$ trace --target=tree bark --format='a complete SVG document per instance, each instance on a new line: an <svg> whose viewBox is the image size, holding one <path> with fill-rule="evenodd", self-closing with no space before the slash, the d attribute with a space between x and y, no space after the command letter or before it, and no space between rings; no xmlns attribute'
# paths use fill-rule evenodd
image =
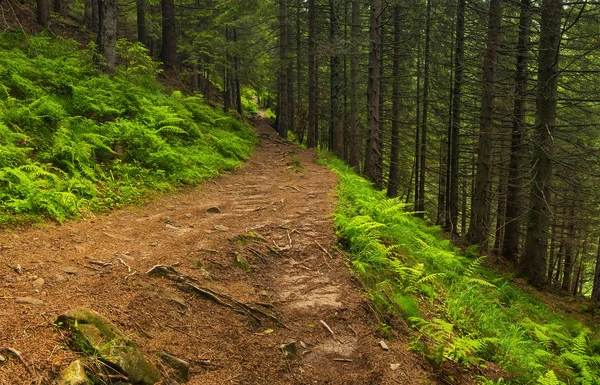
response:
<svg viewBox="0 0 600 385"><path fill-rule="evenodd" d="M450 141L450 176L448 184L449 188L447 207L448 214L445 224L445 230L455 235L458 235L459 197L459 161L460 157L459 150L459 145L461 121L461 106L462 88L464 69L464 38L465 32L464 19L466 0L459 0L457 9L454 63L454 81L452 101L452 125Z"/></svg>
<svg viewBox="0 0 600 385"><path fill-rule="evenodd" d="M530 284L539 287L544 286L546 280L547 260L548 230L550 222L550 209L554 144L554 137L557 99L559 46L562 16L563 9L561 0L542 0L541 13L537 90L536 101L536 121L534 129L534 141L533 145L532 170L533 180L531 181L530 206L524 250L520 263L519 269L521 274L527 277Z"/></svg>
<svg viewBox="0 0 600 385"><path fill-rule="evenodd" d="M330 61L331 93L331 143L331 147L334 154L341 159L345 159L344 155L344 129L343 106L342 81L341 60L339 52L340 38L340 29L338 21L338 5L336 0L329 0L330 14L330 39L332 54Z"/></svg>
<svg viewBox="0 0 600 385"><path fill-rule="evenodd" d="M37 20L38 24L39 24L45 28L47 28L49 22L50 4L49 0L37 0Z"/></svg>
<svg viewBox="0 0 600 385"><path fill-rule="evenodd" d="M136 0L137 24L137 29L138 41L145 46L149 45L148 44L148 38L146 24L146 0Z"/></svg>
<svg viewBox="0 0 600 385"><path fill-rule="evenodd" d="M507 196L505 215L505 227L502 251L502 256L507 260L517 265L519 238L519 227L521 180L522 135L526 127L525 117L526 113L526 103L528 75L529 48L531 17L530 0L521 0L518 44L517 63L515 78L515 82L512 129Z"/></svg>
<svg viewBox="0 0 600 385"><path fill-rule="evenodd" d="M177 65L177 38L175 21L176 23L174 0L161 0L162 20L162 47L161 58L166 69L174 69Z"/></svg>
<svg viewBox="0 0 600 385"><path fill-rule="evenodd" d="M315 51L316 47L316 35L315 0L308 0L308 121L307 144L307 148L312 148L316 146L317 132L317 111L316 94L317 90L316 86L317 82L316 61Z"/></svg>
<svg viewBox="0 0 600 385"><path fill-rule="evenodd" d="M419 192L416 209L417 213L417 216L423 218L425 209L425 188L426 166L427 140L429 93L430 52L431 8L431 0L427 0L425 35L424 69L423 80L423 106L420 139L420 147L419 156L420 160L419 173Z"/></svg>
<svg viewBox="0 0 600 385"><path fill-rule="evenodd" d="M488 240L490 232L490 221L489 217L490 209L491 169L492 135L494 129L493 125L495 90L495 77L497 61L497 51L500 40L500 34L502 14L502 0L490 0L489 18L487 40L487 46L484 58L483 71L483 93L480 120L477 171L475 179L475 188L473 192L471 218L467 239L471 243L478 244L482 250L486 250L488 246Z"/></svg>
<svg viewBox="0 0 600 385"><path fill-rule="evenodd" d="M381 0L371 0L370 31L370 38L371 44L369 57L368 112L368 135L365 156L364 175L373 182L375 188L381 189L383 184L382 167L382 155L379 151L380 145L380 120L379 116L380 102L380 69L382 54L382 38L381 34L382 22L382 4Z"/></svg>
<svg viewBox="0 0 600 385"><path fill-rule="evenodd" d="M599 236L598 243L598 248L596 257L596 261L594 277L592 293L591 298L597 302L600 302L600 238Z"/></svg>
<svg viewBox="0 0 600 385"><path fill-rule="evenodd" d="M400 5L395 5L393 11L394 37L392 73L392 113L391 136L390 163L388 188L387 193L387 197L396 197L398 194L399 178L399 147L400 115L401 111L400 102L400 74L401 46L400 36L401 32L400 15Z"/></svg>
<svg viewBox="0 0 600 385"><path fill-rule="evenodd" d="M117 0L98 0L99 10L99 28L97 38L98 51L102 58L104 70L106 73L112 76L114 73L116 61L116 46L117 24Z"/></svg>
<svg viewBox="0 0 600 385"><path fill-rule="evenodd" d="M360 7L359 0L352 0L351 52L350 63L351 70L350 79L350 151L349 164L356 172L360 172L360 162L361 158L360 153L359 110L359 89L358 85L359 67L359 41L361 32L360 17Z"/></svg>
<svg viewBox="0 0 600 385"><path fill-rule="evenodd" d="M278 108L279 124L278 128L280 137L287 138L288 133L289 121L288 84L288 65L289 67L287 49L287 0L280 0L279 7L279 57L280 61L279 76L279 104Z"/></svg>

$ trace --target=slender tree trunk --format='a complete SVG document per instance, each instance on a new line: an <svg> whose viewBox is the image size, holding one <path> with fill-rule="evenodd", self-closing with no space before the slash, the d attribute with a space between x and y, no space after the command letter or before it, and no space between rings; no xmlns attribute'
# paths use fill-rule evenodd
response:
<svg viewBox="0 0 600 385"><path fill-rule="evenodd" d="M287 70L289 65L288 61L287 44L287 0L280 0L279 11L279 46L280 50L279 55L280 60L279 81L280 86L279 105L279 109L278 113L279 117L279 135L283 138L287 138L288 132L289 122L288 83L288 72Z"/></svg>
<svg viewBox="0 0 600 385"><path fill-rule="evenodd" d="M430 53L431 7L431 0L427 0L425 36L425 43L423 85L423 110L422 114L420 151L419 155L420 159L419 176L419 198L417 202L417 217L424 217L425 205L425 187L426 165L427 139L429 94Z"/></svg>
<svg viewBox="0 0 600 385"><path fill-rule="evenodd" d="M114 74L116 59L116 45L117 23L117 0L98 0L99 4L99 28L97 38L98 51L102 58L104 70L107 74L112 75Z"/></svg>
<svg viewBox="0 0 600 385"><path fill-rule="evenodd" d="M380 147L380 89L381 85L380 70L382 55L382 38L381 34L382 22L382 0L371 0L371 17L370 21L371 29L370 33L371 39L371 44L369 58L369 86L368 125L368 133L367 144L365 154L365 160L364 173L367 178L372 181L377 189L381 189L383 184L382 165L382 155L379 151Z"/></svg>
<svg viewBox="0 0 600 385"><path fill-rule="evenodd" d="M504 234L505 230L505 213L506 199L504 196L504 189L507 183L507 171L503 168L499 170L498 184L497 203L496 218L496 222L494 242L493 249L494 253L499 256L501 254L502 244Z"/></svg>
<svg viewBox="0 0 600 385"><path fill-rule="evenodd" d="M137 28L138 42L146 46L148 45L147 31L146 24L146 0L136 0L137 22Z"/></svg>
<svg viewBox="0 0 600 385"><path fill-rule="evenodd" d="M288 0L286 19L286 45L288 45L286 64L286 68L287 74L286 73L287 87L287 115L288 119L287 128L287 132L295 132L295 125L296 121L295 112L294 71L294 61L291 53L293 50L295 41L293 31L292 16L293 2L292 0Z"/></svg>
<svg viewBox="0 0 600 385"><path fill-rule="evenodd" d="M401 46L400 37L401 32L400 15L400 5L395 5L393 10L394 36L392 79L392 113L391 136L390 163L388 188L387 193L387 197L395 197L398 195L399 175L399 147L400 115L401 111L400 102L400 74Z"/></svg>
<svg viewBox="0 0 600 385"><path fill-rule="evenodd" d="M415 140L414 163L414 211L418 211L418 207L420 199L419 196L420 189L419 188L420 166L420 137L421 107L420 103L421 99L421 74L420 69L421 65L420 56L420 46L418 41L417 44L417 55L416 78L416 110L415 115L416 119L415 124Z"/></svg>
<svg viewBox="0 0 600 385"><path fill-rule="evenodd" d="M50 4L49 0L37 0L37 23L46 28L48 27L50 8Z"/></svg>
<svg viewBox="0 0 600 385"><path fill-rule="evenodd" d="M297 0L296 7L297 7L296 18L296 94L296 129L299 142L302 143L304 138L304 125L302 101L302 74L301 35L301 12L303 1L301 0Z"/></svg>
<svg viewBox="0 0 600 385"><path fill-rule="evenodd" d="M459 197L459 161L460 157L459 150L459 145L461 121L461 106L462 88L464 69L464 38L465 32L464 23L464 19L466 0L459 0L457 9L454 63L454 81L452 101L452 127L450 141L450 171L448 200L447 204L448 210L445 226L446 231L450 232L455 235L458 235Z"/></svg>
<svg viewBox="0 0 600 385"><path fill-rule="evenodd" d="M541 13L537 92L536 101L536 121L534 131L534 143L533 147L532 170L533 179L531 183L530 206L524 251L520 263L520 273L527 277L530 284L541 288L546 282L548 231L550 221L550 210L552 175L553 166L552 159L554 148L554 137L557 101L559 45L563 6L561 0L542 0Z"/></svg>
<svg viewBox="0 0 600 385"><path fill-rule="evenodd" d="M518 41L517 66L515 76L515 84L511 144L505 218L505 227L502 256L516 266L518 254L521 181L522 135L526 127L525 117L526 113L526 103L528 75L529 47L529 39L531 20L530 0L521 0L519 34Z"/></svg>
<svg viewBox="0 0 600 385"><path fill-rule="evenodd" d="M586 254L587 250L586 251L587 242L585 239L579 253L579 262L576 275L575 278L574 283L572 286L572 295L575 296L578 294L581 281L583 280L583 261Z"/></svg>
<svg viewBox="0 0 600 385"><path fill-rule="evenodd" d="M596 261L594 277L592 293L591 298L597 302L600 302L600 238L599 236L598 243L598 248L596 257Z"/></svg>
<svg viewBox="0 0 600 385"><path fill-rule="evenodd" d="M317 113L316 94L317 90L316 86L317 82L317 75L315 51L316 49L316 35L315 0L308 0L308 82L308 122L307 145L308 148L312 148L316 146L317 134Z"/></svg>
<svg viewBox="0 0 600 385"><path fill-rule="evenodd" d="M557 235L557 230L556 217L554 217L552 223L551 229L552 229L551 233L552 235L550 239L549 261L548 266L547 278L548 284L552 285L552 276L554 272L556 265L557 258L556 257L556 246L558 239Z"/></svg>
<svg viewBox="0 0 600 385"><path fill-rule="evenodd" d="M572 205L569 214L568 225L566 237L564 244L565 255L564 260L564 273L561 288L565 293L569 293L571 288L573 268L574 264L573 251L573 244L575 241L575 229L573 221L574 211Z"/></svg>
<svg viewBox="0 0 600 385"><path fill-rule="evenodd" d="M174 0L161 0L162 20L162 49L161 58L166 69L174 69L177 65L177 39L175 21L176 23Z"/></svg>
<svg viewBox="0 0 600 385"><path fill-rule="evenodd" d="M358 85L359 67L359 41L361 32L360 19L360 9L359 0L352 0L352 15L351 38L351 52L350 65L351 69L350 80L350 103L351 107L350 128L350 165L356 172L360 172L360 144L359 121L359 89Z"/></svg>
<svg viewBox="0 0 600 385"><path fill-rule="evenodd" d="M339 54L340 34L340 30L338 22L338 5L336 0L329 0L330 14L330 40L332 52L330 60L331 92L331 136L331 147L334 154L341 159L344 159L344 129L343 106L342 82L341 59Z"/></svg>
<svg viewBox="0 0 600 385"><path fill-rule="evenodd" d="M472 203L471 219L467 238L469 242L478 244L482 250L486 250L488 246L488 240L490 232L490 221L489 217L490 209L491 174L491 161L493 125L496 74L497 51L500 40L500 33L502 14L502 0L490 0L487 46L483 66L483 93L480 120L477 171L475 179L475 188L473 192Z"/></svg>

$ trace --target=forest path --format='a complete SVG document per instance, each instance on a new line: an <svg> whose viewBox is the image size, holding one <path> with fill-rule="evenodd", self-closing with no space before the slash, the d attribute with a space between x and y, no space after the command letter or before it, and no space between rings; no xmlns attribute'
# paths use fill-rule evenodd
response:
<svg viewBox="0 0 600 385"><path fill-rule="evenodd" d="M389 352L381 349L377 333L378 323L347 265L347 257L336 249L332 218L334 206L336 177L330 170L316 164L316 154L281 141L264 118L256 123L260 142L252 158L242 167L199 187L164 197L142 206L117 210L107 215L60 225L50 224L27 230L0 233L0 326L0 346L18 349L33 371L30 375L15 358L0 364L0 384L46 383L78 355L65 348L65 338L52 324L60 313L77 306L87 306L109 317L158 365L157 353L165 351L191 363L191 384L413 384L430 383L417 358L407 351L407 336L400 335L388 342ZM157 264L174 265L179 273L203 286L253 306L277 317L285 327L257 313L253 316L238 313L229 308L179 289L175 283L165 278L147 276L145 272ZM285 359L281 345L293 341L297 351L292 359ZM44 302L41 306L17 303L16 297L31 297ZM22 275L12 269L18 264L22 269ZM161 384L176 384L165 377ZM102 267L97 261L112 263ZM160 366L168 378L168 368ZM137 273L130 275L127 265Z"/></svg>

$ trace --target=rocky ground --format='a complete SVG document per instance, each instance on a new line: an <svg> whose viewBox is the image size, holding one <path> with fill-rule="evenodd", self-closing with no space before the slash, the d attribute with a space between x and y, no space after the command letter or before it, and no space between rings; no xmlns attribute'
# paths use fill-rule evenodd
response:
<svg viewBox="0 0 600 385"><path fill-rule="evenodd" d="M256 124L261 140L252 159L242 167L200 187L164 197L151 203L60 225L48 224L25 230L5 231L0 234L0 384L49 384L75 360L100 383L128 383L127 377L108 369L102 354L112 342L95 349L84 349L65 323L56 324L58 316L81 306L103 315L123 334L119 341L132 341L162 374L159 384L177 384L185 380L168 355L189 363L189 384L410 384L437 383L421 365L422 360L408 351L408 336L401 332L386 341L381 336L378 321L349 268L347 256L336 248L332 219L336 178L331 171L316 164L316 153L282 142L263 119Z"/></svg>

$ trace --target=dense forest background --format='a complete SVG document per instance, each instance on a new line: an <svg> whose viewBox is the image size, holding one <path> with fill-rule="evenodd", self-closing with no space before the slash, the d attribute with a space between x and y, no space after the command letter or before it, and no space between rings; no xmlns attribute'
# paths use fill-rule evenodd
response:
<svg viewBox="0 0 600 385"><path fill-rule="evenodd" d="M563 3L557 0L529 1L408 0L404 1L281 0L199 1L39 0L28 9L36 12L38 25L25 27L70 33L84 44L93 43L99 65L109 74L114 74L121 39L136 41L154 57L163 61L163 79L203 95L206 99L240 115L254 112L248 100L256 96L261 104L275 112L275 125L280 135L308 146L329 149L380 188L410 205L415 215L441 226L459 242L479 245L479 250L500 256L534 285L575 295L600 297L600 234L597 187L600 165L598 161L599 41L599 5L588 1ZM19 28L19 17L8 0L1 3L4 28Z"/></svg>

